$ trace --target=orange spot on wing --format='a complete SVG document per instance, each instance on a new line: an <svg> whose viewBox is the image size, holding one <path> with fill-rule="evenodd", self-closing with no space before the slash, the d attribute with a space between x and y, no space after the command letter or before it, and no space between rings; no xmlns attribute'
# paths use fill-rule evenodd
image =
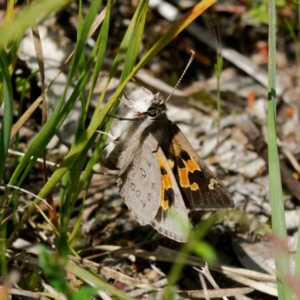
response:
<svg viewBox="0 0 300 300"><path fill-rule="evenodd" d="M183 187L189 187L190 182L189 184L188 174L188 170L184 168L178 168L179 175L178 173L180 180L180 185Z"/></svg>
<svg viewBox="0 0 300 300"><path fill-rule="evenodd" d="M167 190L172 189L173 189L173 185L171 176L166 165L166 163L163 158L160 152L157 152L158 159L160 168L164 170L163 174L161 174L161 176L162 186L161 184L162 189L160 202L160 206L163 210L167 210L169 207L169 200L165 198Z"/></svg>
<svg viewBox="0 0 300 300"><path fill-rule="evenodd" d="M199 188L199 187L197 183L192 183L194 184L190 185L191 190L195 191L200 189Z"/></svg>
<svg viewBox="0 0 300 300"><path fill-rule="evenodd" d="M165 199L165 193L167 189L166 185L168 185L169 181L167 177L167 175L162 175L162 188L160 203L160 207L164 210L168 209L169 205L169 203L168 199Z"/></svg>
<svg viewBox="0 0 300 300"><path fill-rule="evenodd" d="M169 207L169 201L168 200L164 200L163 197L163 195L160 203L160 207L164 210L167 210Z"/></svg>
<svg viewBox="0 0 300 300"><path fill-rule="evenodd" d="M167 167L164 161L159 153L158 154L159 164L162 171L164 172L161 172L162 184L166 189L171 188L173 187L172 180L170 175L167 171Z"/></svg>
<svg viewBox="0 0 300 300"><path fill-rule="evenodd" d="M168 159L168 162L171 168L172 169L173 169L175 164L173 159Z"/></svg>
<svg viewBox="0 0 300 300"><path fill-rule="evenodd" d="M201 170L199 166L194 160L189 160L184 162L187 168L190 172L194 172L196 170L201 171Z"/></svg>
<svg viewBox="0 0 300 300"><path fill-rule="evenodd" d="M167 189L171 188L173 187L170 175L168 173L164 175L162 175L162 180L163 186Z"/></svg>

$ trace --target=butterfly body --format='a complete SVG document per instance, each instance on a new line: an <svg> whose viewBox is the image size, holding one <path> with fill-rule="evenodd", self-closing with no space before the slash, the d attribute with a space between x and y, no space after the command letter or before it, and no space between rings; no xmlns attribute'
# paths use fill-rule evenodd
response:
<svg viewBox="0 0 300 300"><path fill-rule="evenodd" d="M215 176L197 154L177 125L167 118L165 101L158 92L137 101L126 100L122 101L132 109L126 117L125 126L117 139L105 149L101 158L101 162L105 166L119 170L119 177L118 182L121 196L138 221L142 225L150 224L162 234L180 242L184 242L188 240L189 224L186 207L196 210L213 210L234 207L233 199L222 182ZM128 121L131 117L134 121Z"/></svg>

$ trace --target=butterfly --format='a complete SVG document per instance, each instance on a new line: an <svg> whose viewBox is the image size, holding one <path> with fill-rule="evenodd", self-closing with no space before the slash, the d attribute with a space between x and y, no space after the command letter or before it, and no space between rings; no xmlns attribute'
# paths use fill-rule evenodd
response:
<svg viewBox="0 0 300 300"><path fill-rule="evenodd" d="M188 217L187 208L197 211L215 210L228 208L232 208L234 204L232 197L226 187L213 173L198 155L177 125L168 119L166 102L160 93L152 94L149 90L149 95L136 101L125 98L121 101L131 109L121 122L125 122L120 135L104 149L100 161L106 168L119 170L118 181L120 195L137 220L142 225L151 225L160 233L179 242L187 242L190 227Z"/></svg>

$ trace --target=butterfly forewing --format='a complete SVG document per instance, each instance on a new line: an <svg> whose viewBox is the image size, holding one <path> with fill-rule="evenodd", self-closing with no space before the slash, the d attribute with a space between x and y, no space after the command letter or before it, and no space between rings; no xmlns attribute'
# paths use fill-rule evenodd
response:
<svg viewBox="0 0 300 300"><path fill-rule="evenodd" d="M184 201L182 197L177 183L170 166L160 146L156 151L158 161L160 166L161 182L162 182L161 191L160 206L157 214L155 218L151 224L156 230L162 234L179 242L186 242L188 238L189 228L189 222L187 213Z"/></svg>
<svg viewBox="0 0 300 300"><path fill-rule="evenodd" d="M172 145L175 163L174 170L176 178L181 189L185 196L188 203L193 210L214 210L222 208L230 208L234 206L233 200L227 189L224 185L212 172L200 158L190 144L179 128L174 123L170 122L170 126L172 135Z"/></svg>

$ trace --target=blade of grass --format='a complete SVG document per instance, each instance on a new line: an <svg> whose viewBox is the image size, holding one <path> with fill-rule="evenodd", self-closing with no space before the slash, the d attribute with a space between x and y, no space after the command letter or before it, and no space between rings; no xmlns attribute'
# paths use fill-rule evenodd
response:
<svg viewBox="0 0 300 300"><path fill-rule="evenodd" d="M294 273L299 279L300 277L300 233L299 235L300 229L300 223L298 227L298 231L297 248L296 252L295 269Z"/></svg>
<svg viewBox="0 0 300 300"><path fill-rule="evenodd" d="M216 32L215 32L217 44L216 49L217 49L216 62L214 67L217 80L217 110L218 114L217 121L217 142L216 153L217 153L219 145L220 133L221 110L221 100L220 83L220 79L223 66L223 62L222 51L221 42L219 33L218 31L218 36Z"/></svg>
<svg viewBox="0 0 300 300"><path fill-rule="evenodd" d="M21 115L22 111L25 94L27 90L27 86L32 78L40 71L38 70L37 70L32 73L31 73L23 84L22 92L21 92L19 101L18 118L19 119ZM13 217L13 223L16 224L17 220L17 197L13 197L12 199L13 209L14 214ZM18 151L19 149L19 131L16 135L15 141L15 145L14 147L15 151ZM15 157L14 164L16 169L16 167L19 159L16 155Z"/></svg>
<svg viewBox="0 0 300 300"><path fill-rule="evenodd" d="M0 75L2 76L3 86L4 109L2 125L0 133L0 182L2 182L3 178L4 171L6 163L7 154L9 146L10 138L10 134L12 126L13 112L13 95L10 77L7 62L7 55L4 50L0 48L0 67L1 71Z"/></svg>
<svg viewBox="0 0 300 300"><path fill-rule="evenodd" d="M270 197L272 213L272 224L274 236L279 239L281 239L286 242L287 240L287 235L282 194L282 185L281 181L279 160L278 153L276 131L276 61L275 57L276 51L276 17L275 0L269 0L269 50L268 73L268 156L269 169L270 191ZM280 274L277 280L278 291L279 299L291 299L291 293L287 286L283 283L282 279L289 271L289 255L287 247L285 249L281 249L280 256L275 257L276 266Z"/></svg>
<svg viewBox="0 0 300 300"><path fill-rule="evenodd" d="M3 279L7 279L6 278L7 274L7 260L6 256L7 250L6 242L7 230L7 224L6 222L3 224L1 224L0 229L0 252L1 270L0 268ZM3 281L5 280L1 280Z"/></svg>

